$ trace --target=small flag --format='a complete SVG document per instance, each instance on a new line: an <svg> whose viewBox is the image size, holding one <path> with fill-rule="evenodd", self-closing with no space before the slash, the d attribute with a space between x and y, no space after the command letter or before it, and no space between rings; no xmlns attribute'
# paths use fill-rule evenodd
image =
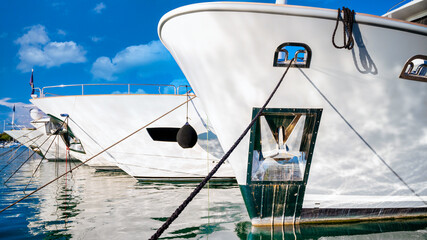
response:
<svg viewBox="0 0 427 240"><path fill-rule="evenodd" d="M32 68L31 80L30 78L30 83L29 83L32 89L31 95L32 94L34 94L34 90L33 75L33 71L34 71Z"/></svg>
<svg viewBox="0 0 427 240"><path fill-rule="evenodd" d="M12 127L14 125L15 115L15 104L13 107L12 121Z"/></svg>

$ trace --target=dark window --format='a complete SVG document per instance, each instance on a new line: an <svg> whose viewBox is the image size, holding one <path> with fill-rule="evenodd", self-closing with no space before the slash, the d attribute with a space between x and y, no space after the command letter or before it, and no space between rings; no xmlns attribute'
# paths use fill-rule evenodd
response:
<svg viewBox="0 0 427 240"><path fill-rule="evenodd" d="M303 43L298 43L288 42L282 44L276 48L274 56L274 60L273 65L275 67L287 67L290 63L293 58L294 60L292 64L291 67L306 68L310 68L311 54L311 50L309 46Z"/></svg>
<svg viewBox="0 0 427 240"><path fill-rule="evenodd" d="M178 142L177 141L176 137L180 128L160 127L158 128L147 128L147 131L151 138L155 141Z"/></svg>
<svg viewBox="0 0 427 240"><path fill-rule="evenodd" d="M399 77L403 79L427 82L427 74L426 76L427 68L427 56L425 55L418 55L411 57L405 64L403 68Z"/></svg>

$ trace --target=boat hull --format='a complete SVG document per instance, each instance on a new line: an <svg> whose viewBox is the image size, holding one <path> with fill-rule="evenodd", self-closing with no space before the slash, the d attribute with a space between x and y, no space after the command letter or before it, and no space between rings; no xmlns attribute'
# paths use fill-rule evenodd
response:
<svg viewBox="0 0 427 240"><path fill-rule="evenodd" d="M301 198L292 212L289 222L302 221L304 209L360 209L399 209L413 208L425 215L427 197L426 178L427 134L426 116L427 110L427 82L414 81L398 78L407 59L419 54L427 55L427 28L420 25L360 14L356 15L356 22L353 29L355 47L351 50L336 49L331 42L337 11L279 5L234 3L207 3L182 7L166 14L159 23L159 36L173 56L197 94L201 96L201 102L218 134L219 139L224 149L228 150L251 121L254 109L262 106L285 71L283 67L274 67L275 52L282 43L299 43L307 45L312 53L309 68L291 68L267 107L271 109L319 109L323 110L308 176L301 184L305 191L293 193ZM236 173L237 180L242 190L249 213L254 223L269 224L276 218L286 219L287 214L271 212L262 215L261 209L284 209L284 189L290 184L279 184L283 191L275 192L275 183L263 184L257 191L249 178L251 135L247 134L229 159ZM381 212L373 212L362 217L381 216ZM280 205L278 196L283 196ZM336 36L343 36L341 31Z"/></svg>
<svg viewBox="0 0 427 240"><path fill-rule="evenodd" d="M198 134L197 144L192 148L184 149L179 146L175 139L176 135L172 141L154 141L147 130L153 129L159 131L165 128L175 131L182 127L186 122L186 105L183 105L171 113L166 113L186 101L187 95L149 94L119 95L111 95L73 96L53 98L43 98L30 100L38 107L49 114L58 116L62 113L67 113L70 119L69 124L82 143L89 156L94 155L141 128L142 130L102 154L130 175L142 181L191 181L203 179L216 164L223 153L222 149L217 140L215 134L208 125L203 112L197 105L197 98L190 102L188 108L189 122ZM215 176L219 178L235 180L234 173L227 162ZM158 120L153 120L167 114ZM157 137L162 138L160 133Z"/></svg>

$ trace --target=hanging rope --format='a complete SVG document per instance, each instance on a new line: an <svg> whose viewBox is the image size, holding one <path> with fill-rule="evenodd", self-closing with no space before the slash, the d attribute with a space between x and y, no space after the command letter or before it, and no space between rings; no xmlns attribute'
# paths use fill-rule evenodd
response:
<svg viewBox="0 0 427 240"><path fill-rule="evenodd" d="M186 121L188 124L188 101L186 104ZM186 99L188 99L188 87L186 84L186 97L187 95Z"/></svg>
<svg viewBox="0 0 427 240"><path fill-rule="evenodd" d="M220 167L227 159L234 150L245 136L262 113L276 92L282 82L292 63L295 59L292 59L289 64L281 78L267 100L247 127L240 136L235 142L229 150L227 151L219 162L204 179L193 191L190 195L175 211L166 221L156 232L156 233L151 236L150 240L158 239L161 235L170 225L181 213L185 208L193 199L200 191L210 179L217 171Z"/></svg>
<svg viewBox="0 0 427 240"><path fill-rule="evenodd" d="M155 122L159 120L177 109L184 105L189 101L190 101L196 97L197 96L195 96L181 104L169 111L157 118L140 128L125 137L94 155L88 159L83 162L82 162L73 168L57 177L30 193L1 210L0 213L1 213L25 199L44 188L64 176L68 173L73 171L79 167L85 164L91 160L96 157L115 146L120 143L139 132Z"/></svg>
<svg viewBox="0 0 427 240"><path fill-rule="evenodd" d="M354 45L354 41L352 33L353 29L354 18L355 14L354 10L351 10L345 7L343 7L343 18L341 15L341 9L338 8L338 12L336 21L336 25L332 36L332 42L335 47L339 49L343 49L342 48L350 50L352 49ZM342 46L338 46L335 42L335 37L338 26L340 21L343 23L343 44Z"/></svg>

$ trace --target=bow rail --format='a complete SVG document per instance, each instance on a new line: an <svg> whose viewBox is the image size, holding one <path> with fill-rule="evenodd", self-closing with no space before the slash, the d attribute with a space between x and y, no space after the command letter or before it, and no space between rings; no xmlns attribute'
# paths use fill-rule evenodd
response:
<svg viewBox="0 0 427 240"><path fill-rule="evenodd" d="M185 94L192 91L191 87L186 85L182 85L178 86L166 84L121 84L119 83L115 84L103 83L98 84L76 84L64 85L46 86L41 88L37 87L33 88L34 90L34 94L31 94L32 98L40 98L60 96L87 95L94 95L117 94L125 94L129 95L134 94L169 94L178 95Z"/></svg>

